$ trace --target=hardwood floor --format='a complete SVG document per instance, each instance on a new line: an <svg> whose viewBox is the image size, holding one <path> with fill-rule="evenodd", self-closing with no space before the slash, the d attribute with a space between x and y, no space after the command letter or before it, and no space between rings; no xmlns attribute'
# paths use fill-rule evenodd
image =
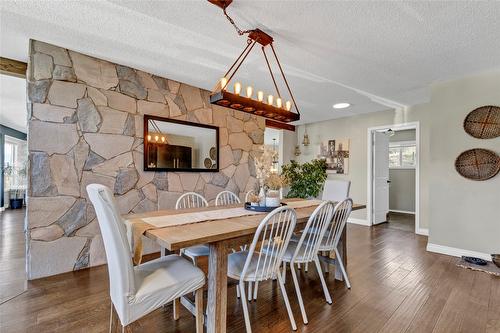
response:
<svg viewBox="0 0 500 333"><path fill-rule="evenodd" d="M26 264L25 255L25 247L24 224L25 209L15 210L8 209L0 214L0 304L11 298L16 296L26 290L26 279L25 268Z"/></svg>
<svg viewBox="0 0 500 333"><path fill-rule="evenodd" d="M395 229L397 229L405 231L415 232L415 215L411 214L399 213L393 212L389 212L388 216L388 220L387 227Z"/></svg>
<svg viewBox="0 0 500 333"><path fill-rule="evenodd" d="M309 325L303 325L290 274L287 275L287 289L298 326L298 331L310 333L331 332L500 332L500 279L480 272L476 272L457 267L455 258L426 252L426 237L415 235L411 232L389 228L387 224L371 228L349 224L348 241L349 261L347 266L352 286L352 290L347 290L342 282L334 281L332 273L326 277L333 300L333 306L325 302L318 276L312 267L307 274L299 270L299 277L306 309L309 317ZM106 267L102 266L29 282L28 291L0 306L0 332L107 332L109 316L108 278ZM248 304L253 332L290 332L290 325L277 283L270 281L259 286L258 301ZM182 306L180 320L173 321L172 306L154 312L130 326L133 332L195 332L195 320ZM244 332L244 324L240 301L236 299L234 285L228 288L228 332Z"/></svg>

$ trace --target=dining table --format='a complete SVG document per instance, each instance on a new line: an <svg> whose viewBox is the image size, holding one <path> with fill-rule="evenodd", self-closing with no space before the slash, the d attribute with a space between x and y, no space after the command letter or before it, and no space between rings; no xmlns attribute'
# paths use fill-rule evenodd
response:
<svg viewBox="0 0 500 333"><path fill-rule="evenodd" d="M208 293L206 317L206 328L208 333L226 333L227 291L227 272L228 256L232 249L251 243L257 228L267 213L256 214L188 223L158 228L152 228L145 231L144 236L152 240L163 248L175 253L184 248L197 245L208 244L209 248L208 267ZM211 211L221 211L237 207L243 207L243 203L226 206L214 206L199 208L190 208L181 210L169 209L131 215L126 217L131 224L152 219L159 221L179 214L188 215L183 213L202 213L219 214ZM320 203L317 199L313 204L295 209L297 215L296 230L303 228L311 215ZM338 248L346 266L347 262L347 228L344 229ZM336 264L335 278L342 281L342 273ZM354 203L352 210L364 209L366 205ZM305 199L283 199L283 203L293 203Z"/></svg>

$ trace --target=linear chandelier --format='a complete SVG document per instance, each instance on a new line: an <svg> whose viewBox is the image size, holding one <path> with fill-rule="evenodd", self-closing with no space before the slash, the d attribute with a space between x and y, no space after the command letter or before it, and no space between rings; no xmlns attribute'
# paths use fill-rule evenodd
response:
<svg viewBox="0 0 500 333"><path fill-rule="evenodd" d="M299 120L300 118L300 113L283 70L273 46L273 38L269 35L259 29L245 30L241 30L227 13L226 9L232 2L232 0L207 0L211 3L216 5L222 9L225 16L235 28L239 35L248 35L247 45L226 73L217 83L210 97L210 103L240 111L253 114L286 123ZM242 85L238 82L235 83L233 92L228 91L228 86L231 80L255 45L259 43L272 80L276 91L276 96L269 94L266 99L263 91L257 91L255 100L253 95L254 91L252 86L246 87L244 97L242 94ZM265 49L266 45L270 47L291 100L284 101L279 89L268 58ZM292 112L293 108L297 112Z"/></svg>

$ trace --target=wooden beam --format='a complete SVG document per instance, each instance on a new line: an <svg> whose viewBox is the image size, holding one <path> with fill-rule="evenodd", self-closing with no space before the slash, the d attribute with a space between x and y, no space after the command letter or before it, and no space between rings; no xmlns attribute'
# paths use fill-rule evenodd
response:
<svg viewBox="0 0 500 333"><path fill-rule="evenodd" d="M268 127L278 129L283 129L295 132L295 126L290 124L280 122L268 119L266 119L265 126Z"/></svg>
<svg viewBox="0 0 500 333"><path fill-rule="evenodd" d="M11 59L0 57L0 74L3 74L22 78L26 78L27 67L26 63Z"/></svg>

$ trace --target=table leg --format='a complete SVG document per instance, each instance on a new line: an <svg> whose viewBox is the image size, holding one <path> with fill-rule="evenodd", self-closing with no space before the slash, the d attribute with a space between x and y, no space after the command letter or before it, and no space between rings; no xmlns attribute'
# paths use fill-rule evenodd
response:
<svg viewBox="0 0 500 333"><path fill-rule="evenodd" d="M215 243L209 243L210 251L208 263L208 291L207 314L207 333L226 333L227 292L227 248L223 242L217 242Z"/></svg>

